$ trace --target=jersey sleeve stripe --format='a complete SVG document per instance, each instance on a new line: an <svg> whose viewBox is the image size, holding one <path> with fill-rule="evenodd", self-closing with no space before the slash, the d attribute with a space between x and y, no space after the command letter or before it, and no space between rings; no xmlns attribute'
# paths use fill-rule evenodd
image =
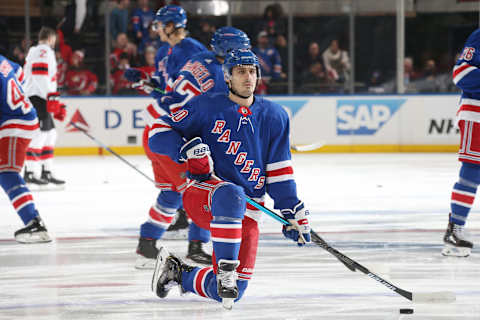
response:
<svg viewBox="0 0 480 320"><path fill-rule="evenodd" d="M292 165L292 164L291 160L287 160L283 161L267 164L266 169L267 171L271 171L279 169L286 167L291 167Z"/></svg>
<svg viewBox="0 0 480 320"><path fill-rule="evenodd" d="M286 174L284 175L271 177L267 177L266 181L268 185L269 184L286 181L289 180L293 180L294 178L293 174Z"/></svg>
<svg viewBox="0 0 480 320"><path fill-rule="evenodd" d="M275 170L267 171L267 177L274 177L283 175L288 174L293 174L293 168L291 167L285 167Z"/></svg>
<svg viewBox="0 0 480 320"><path fill-rule="evenodd" d="M454 84L456 84L464 77L469 73L477 68L466 63L462 63L461 65L454 67L453 74L453 80Z"/></svg>

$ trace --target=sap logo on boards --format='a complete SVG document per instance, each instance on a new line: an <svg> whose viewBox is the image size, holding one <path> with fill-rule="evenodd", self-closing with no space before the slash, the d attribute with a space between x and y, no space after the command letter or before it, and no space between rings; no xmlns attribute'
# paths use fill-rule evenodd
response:
<svg viewBox="0 0 480 320"><path fill-rule="evenodd" d="M384 124L388 122L406 101L406 99L349 99L343 100L337 100L336 113L336 121L337 135L374 135Z"/></svg>

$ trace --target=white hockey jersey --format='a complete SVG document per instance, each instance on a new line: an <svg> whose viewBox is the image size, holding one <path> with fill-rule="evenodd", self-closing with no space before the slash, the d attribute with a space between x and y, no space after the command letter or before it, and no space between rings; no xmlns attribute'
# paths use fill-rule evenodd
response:
<svg viewBox="0 0 480 320"><path fill-rule="evenodd" d="M40 44L30 48L26 58L26 62L24 67L25 81L24 88L28 97L34 96L38 96L44 99L46 99L48 93L55 92L57 91L57 81L56 77L57 71L57 63L55 57L55 53L51 47L46 44Z"/></svg>

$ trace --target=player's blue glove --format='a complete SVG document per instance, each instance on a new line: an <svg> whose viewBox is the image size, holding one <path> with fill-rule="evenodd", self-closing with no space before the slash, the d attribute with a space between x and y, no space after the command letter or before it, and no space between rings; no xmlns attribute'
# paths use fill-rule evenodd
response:
<svg viewBox="0 0 480 320"><path fill-rule="evenodd" d="M292 209L286 209L280 210L285 219L289 221L291 225L287 226L284 225L282 231L285 237L293 240L297 242L298 246L302 246L311 241L309 219L308 221L309 211L304 208L304 202L300 202Z"/></svg>
<svg viewBox="0 0 480 320"><path fill-rule="evenodd" d="M213 161L210 155L209 145L203 143L201 137L196 137L187 142L181 147L180 152L180 160L187 163L187 177L192 180L203 181L210 179L213 171Z"/></svg>
<svg viewBox="0 0 480 320"><path fill-rule="evenodd" d="M143 76L143 72L137 69L133 68L129 68L124 71L124 77L130 82L134 83L138 82L143 79L145 79Z"/></svg>

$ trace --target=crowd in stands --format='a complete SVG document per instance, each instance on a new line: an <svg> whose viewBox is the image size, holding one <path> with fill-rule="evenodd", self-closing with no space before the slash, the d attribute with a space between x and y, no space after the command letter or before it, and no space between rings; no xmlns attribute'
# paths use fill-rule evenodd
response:
<svg viewBox="0 0 480 320"><path fill-rule="evenodd" d="M167 4L181 5L181 1L171 0L109 0L105 11L109 12L111 48L111 53L109 58L110 75L103 75L105 54L91 53L83 47L79 34L89 28L95 28L98 21L98 1L76 0L72 4L66 7L64 17L57 27L58 40L57 45L58 77L59 89L68 95L82 95L105 94L105 81L109 81L112 94L133 95L140 93L124 78L123 73L126 68L138 67L153 75L155 52L163 44L151 26L157 9ZM288 86L288 46L294 44L294 92L303 94L348 93L352 68L345 41L333 35L328 39L312 39L297 47L298 38L294 37L296 43L292 44L287 43L287 22L281 5L277 3L266 6L261 22L250 30L246 30L252 42L253 50L259 59L262 77L257 89L257 94L286 94ZM413 57L406 57L404 67L405 88L407 93L438 92L455 92L456 88L451 81L451 68L455 60L451 59L446 66L439 67L437 61L430 57L426 57L422 66L414 64ZM396 80L394 75L375 69L357 92L382 93L396 93ZM208 47L211 37L217 28L221 26L212 19L200 18L195 26L190 27L190 35ZM10 49L10 57L21 64L24 63L27 45L25 38ZM96 65L88 62L100 60Z"/></svg>

